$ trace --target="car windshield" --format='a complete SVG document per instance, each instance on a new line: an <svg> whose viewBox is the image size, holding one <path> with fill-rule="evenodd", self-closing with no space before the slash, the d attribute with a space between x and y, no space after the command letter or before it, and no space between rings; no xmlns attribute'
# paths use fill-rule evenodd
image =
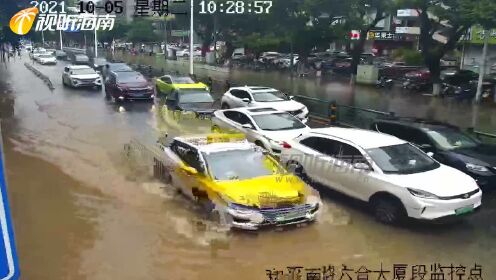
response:
<svg viewBox="0 0 496 280"><path fill-rule="evenodd" d="M258 102L272 102L288 100L288 97L283 93L279 91L269 91L265 92L256 92L252 93L254 100Z"/></svg>
<svg viewBox="0 0 496 280"><path fill-rule="evenodd" d="M193 80L189 77L172 77L172 82L176 84L193 84L196 82Z"/></svg>
<svg viewBox="0 0 496 280"><path fill-rule="evenodd" d="M97 73L91 68L84 68L82 69L74 69L72 70L72 74L77 75L95 74Z"/></svg>
<svg viewBox="0 0 496 280"><path fill-rule="evenodd" d="M119 72L117 76L117 80L121 83L144 82L146 82L146 80L140 73L134 72Z"/></svg>
<svg viewBox="0 0 496 280"><path fill-rule="evenodd" d="M204 155L210 174L216 180L243 180L277 174L283 174L287 172L275 161L258 149L247 149L245 150L233 150L223 151L205 154ZM244 164L238 164L242 162Z"/></svg>
<svg viewBox="0 0 496 280"><path fill-rule="evenodd" d="M410 174L424 172L438 168L440 165L430 157L418 149L407 143L403 144L375 148L366 150L372 159L385 174Z"/></svg>
<svg viewBox="0 0 496 280"><path fill-rule="evenodd" d="M108 65L110 66L109 68L113 71L117 72L118 71L130 71L132 70L128 65L124 64L112 64Z"/></svg>
<svg viewBox="0 0 496 280"><path fill-rule="evenodd" d="M438 146L444 149L448 150L452 150L462 148L472 148L480 144L478 141L468 135L461 132L459 130L446 128L446 129L426 130L428 135L434 142Z"/></svg>
<svg viewBox="0 0 496 280"><path fill-rule="evenodd" d="M204 91L181 91L179 95L179 103L210 103L214 101L212 97L208 92Z"/></svg>
<svg viewBox="0 0 496 280"><path fill-rule="evenodd" d="M256 115L252 116L252 117L257 125L261 130L272 131L288 130L297 129L301 129L307 126L289 113L276 113L274 114L268 114Z"/></svg>

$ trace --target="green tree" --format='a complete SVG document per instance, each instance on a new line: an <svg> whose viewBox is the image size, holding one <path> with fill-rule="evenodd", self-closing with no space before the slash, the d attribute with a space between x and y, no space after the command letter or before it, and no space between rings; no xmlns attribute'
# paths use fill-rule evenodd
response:
<svg viewBox="0 0 496 280"><path fill-rule="evenodd" d="M151 20L147 19L135 19L132 23L128 28L125 36L129 41L134 42L152 42L156 40L156 35L153 30L154 28Z"/></svg>

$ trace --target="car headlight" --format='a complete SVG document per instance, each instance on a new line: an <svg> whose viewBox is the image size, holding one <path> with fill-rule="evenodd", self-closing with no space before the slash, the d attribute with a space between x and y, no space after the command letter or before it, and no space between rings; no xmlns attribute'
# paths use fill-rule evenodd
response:
<svg viewBox="0 0 496 280"><path fill-rule="evenodd" d="M432 199L438 199L439 197L429 192L421 190L411 188L407 188L410 193L414 196L421 198Z"/></svg>
<svg viewBox="0 0 496 280"><path fill-rule="evenodd" d="M488 168L484 166L471 163L467 163L466 166L466 167L469 171L482 172L488 172L489 170Z"/></svg>

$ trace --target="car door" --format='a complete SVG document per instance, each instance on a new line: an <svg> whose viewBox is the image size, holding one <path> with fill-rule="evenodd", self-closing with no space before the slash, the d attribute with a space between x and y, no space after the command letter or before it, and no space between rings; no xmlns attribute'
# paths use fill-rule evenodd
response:
<svg viewBox="0 0 496 280"><path fill-rule="evenodd" d="M173 91L173 89L172 80L170 76L163 76L162 79L161 87L160 90L164 93L169 93Z"/></svg>
<svg viewBox="0 0 496 280"><path fill-rule="evenodd" d="M69 70L69 67L64 67L64 71L62 76L63 82L63 83L67 83L67 78Z"/></svg>
<svg viewBox="0 0 496 280"><path fill-rule="evenodd" d="M178 108L178 102L179 94L177 91L174 91L167 93L166 100L166 102L165 100L168 109L173 110L177 110Z"/></svg>
<svg viewBox="0 0 496 280"><path fill-rule="evenodd" d="M239 106L237 107L248 107L256 105L254 104L253 103L253 99L251 95L246 91L242 90L239 90L238 94L240 98L239 101ZM246 101L243 101L244 100Z"/></svg>
<svg viewBox="0 0 496 280"><path fill-rule="evenodd" d="M337 140L339 144L339 153L335 156L339 163L338 172L336 175L336 180L339 180L339 184L343 192L355 198L363 200L367 200L371 195L379 190L382 181L376 179L373 175L373 169L371 163L366 158L365 154L357 147L352 144ZM354 167L358 163L367 165L369 169L359 169Z"/></svg>
<svg viewBox="0 0 496 280"><path fill-rule="evenodd" d="M114 74L113 73L109 73L109 74L105 80L105 91L109 94L114 95L116 90L116 78Z"/></svg>
<svg viewBox="0 0 496 280"><path fill-rule="evenodd" d="M251 142L255 142L257 139L259 135L259 133L254 123L251 118L246 115L246 114L242 112L238 112L238 123L237 125L239 130L246 135L247 140ZM242 126L244 125L249 125L252 127L250 128L246 128Z"/></svg>
<svg viewBox="0 0 496 280"><path fill-rule="evenodd" d="M301 163L305 171L310 178L335 190L341 191L339 176L340 165L337 161L336 156L339 152L339 143L336 141L322 137L317 137L311 136L300 141L300 144L307 148L303 151L304 155L303 162Z"/></svg>
<svg viewBox="0 0 496 280"><path fill-rule="evenodd" d="M175 186L179 188L181 192L192 199L195 199L195 189L203 189L202 180L205 176L205 165L201 156L198 150L191 146L184 143L178 141L174 141L171 145L171 149L179 158L185 166L192 167L197 170L197 174L190 174L180 167L175 170L172 174L172 180Z"/></svg>

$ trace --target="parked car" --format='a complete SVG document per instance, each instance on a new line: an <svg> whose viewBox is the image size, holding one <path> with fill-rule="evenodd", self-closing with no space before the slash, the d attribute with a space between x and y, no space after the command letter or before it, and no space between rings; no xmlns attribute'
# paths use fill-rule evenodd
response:
<svg viewBox="0 0 496 280"><path fill-rule="evenodd" d="M189 57L190 55L190 53L189 48L183 48L185 49L180 49L176 51L176 56L179 57ZM194 48L193 51L193 56L196 57L201 56L201 48Z"/></svg>
<svg viewBox="0 0 496 280"><path fill-rule="evenodd" d="M36 59L37 62L43 65L45 65L49 64L53 65L57 64L57 60L55 56L51 54L47 53L43 53L45 54L40 54Z"/></svg>
<svg viewBox="0 0 496 280"><path fill-rule="evenodd" d="M56 50L55 53L56 58L61 60L65 60L67 57L67 53L62 50Z"/></svg>
<svg viewBox="0 0 496 280"><path fill-rule="evenodd" d="M185 111L194 112L198 118L203 119L211 118L212 113L216 110L214 107L214 100L210 93L206 90L202 88L182 88L170 92L167 94L165 104L169 110L178 111Z"/></svg>
<svg viewBox="0 0 496 280"><path fill-rule="evenodd" d="M62 75L62 83L64 86L77 87L95 87L100 90L102 86L102 81L100 76L95 70L90 67L86 65L72 65L64 67L64 71Z"/></svg>
<svg viewBox="0 0 496 280"><path fill-rule="evenodd" d="M154 100L154 91L151 85L140 72L128 71L126 72L110 72L108 76L105 81L105 92L107 97L113 97L115 101L138 100Z"/></svg>
<svg viewBox="0 0 496 280"><path fill-rule="evenodd" d="M134 71L130 66L125 63L121 62L117 62L115 63L107 63L104 68L103 66L102 72L102 76L105 78L112 72L130 72Z"/></svg>
<svg viewBox="0 0 496 280"><path fill-rule="evenodd" d="M77 65L89 65L89 59L87 55L81 54L75 54L72 58L72 64Z"/></svg>
<svg viewBox="0 0 496 280"><path fill-rule="evenodd" d="M34 51L29 54L31 59L32 59L36 61L37 61L38 57L41 55L45 54L45 51L36 50Z"/></svg>
<svg viewBox="0 0 496 280"><path fill-rule="evenodd" d="M482 143L477 139L462 131L457 127L441 122L410 119L398 120L384 120L374 123L371 128L377 131L389 134L410 142L429 154L439 162L457 169L473 177L477 182L479 186L484 188L489 187L496 188L496 145L486 144Z"/></svg>
<svg viewBox="0 0 496 280"><path fill-rule="evenodd" d="M407 72L404 76L403 88L416 91L429 91L432 87L433 83L432 82L432 77L430 71L426 69L421 69L419 70Z"/></svg>
<svg viewBox="0 0 496 280"><path fill-rule="evenodd" d="M301 103L293 100L293 97L286 94L273 88L266 87L247 86L243 87L234 87L230 89L222 96L221 103L221 108L225 109L243 107L269 107L290 113L305 123L308 121L309 112L307 107Z"/></svg>
<svg viewBox="0 0 496 280"><path fill-rule="evenodd" d="M437 162L412 144L390 135L366 130L332 127L330 128L314 129L287 143L280 157L284 165L307 180L317 182L324 186L354 198L368 203L377 220L384 223L396 223L407 217L424 220L434 220L465 215L479 209L481 205L482 192L475 181L469 176L460 171Z"/></svg>
<svg viewBox="0 0 496 280"><path fill-rule="evenodd" d="M292 115L286 112L277 110L273 108L255 107L215 111L212 121L213 125L213 131L221 132L222 131L234 131L244 133L248 140L265 149L275 155L279 155L284 144L284 141L292 139L298 136L302 133L311 129Z"/></svg>

